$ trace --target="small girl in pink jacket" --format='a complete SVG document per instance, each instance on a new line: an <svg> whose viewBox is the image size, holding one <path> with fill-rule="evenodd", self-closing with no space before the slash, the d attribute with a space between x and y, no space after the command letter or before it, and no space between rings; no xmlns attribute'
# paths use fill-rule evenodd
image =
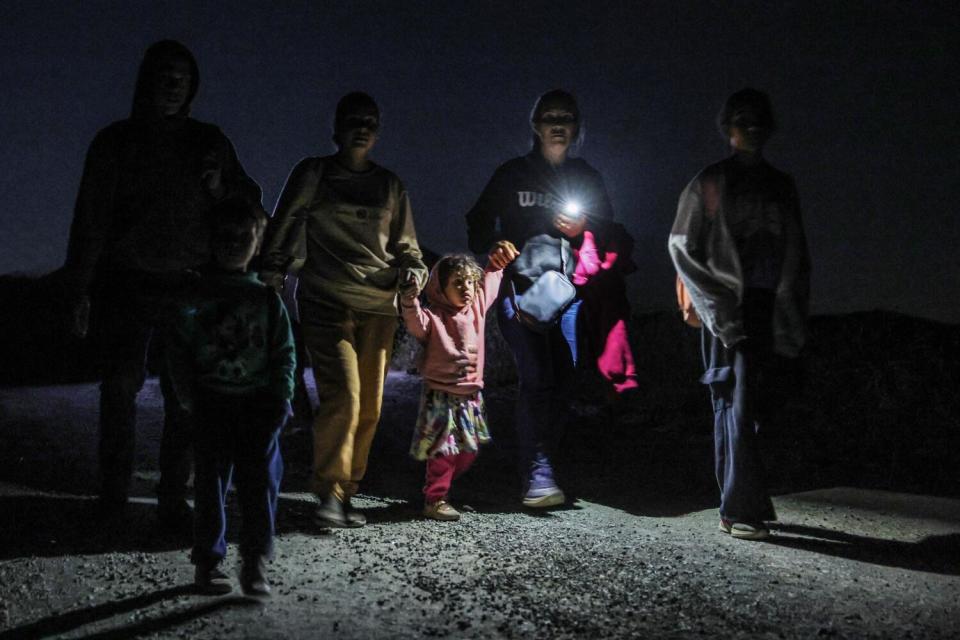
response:
<svg viewBox="0 0 960 640"><path fill-rule="evenodd" d="M485 316L497 297L505 266L515 259L517 252L513 245L504 241L494 247L484 271L470 255L456 254L442 257L432 270L425 291L429 307L421 308L415 287L401 295L402 314L408 331L423 345L421 371L423 387L419 413L410 452L415 459L427 461L426 470L424 517L440 520L458 520L461 514L446 501L452 481L467 470L476 458L479 445L490 441L482 395L483 381Z"/></svg>

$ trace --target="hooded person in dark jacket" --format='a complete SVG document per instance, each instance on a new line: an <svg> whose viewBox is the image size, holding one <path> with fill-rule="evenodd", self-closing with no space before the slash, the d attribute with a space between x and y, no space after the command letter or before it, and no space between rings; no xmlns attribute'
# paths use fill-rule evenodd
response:
<svg viewBox="0 0 960 640"><path fill-rule="evenodd" d="M102 378L100 402L100 505L108 512L120 511L127 501L134 459L136 397L145 380L147 350L153 337L159 337L172 313L171 301L193 281L192 270L209 260L209 212L215 203L232 196L243 197L260 207L261 189L244 171L230 142L218 127L189 118L190 106L200 84L196 59L184 45L169 39L150 45L140 66L131 116L101 129L89 147L77 199L64 270L69 295L75 296L73 331L84 338L90 325L91 300L97 337L102 353ZM169 380L161 373L161 386L165 401L165 421L160 455L159 514L164 525L185 525L190 512L184 496L190 471L188 422L171 399Z"/></svg>

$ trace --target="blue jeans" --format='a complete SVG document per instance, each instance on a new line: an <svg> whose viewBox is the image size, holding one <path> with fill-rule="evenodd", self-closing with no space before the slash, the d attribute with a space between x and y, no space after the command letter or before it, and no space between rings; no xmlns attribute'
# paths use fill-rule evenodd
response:
<svg viewBox="0 0 960 640"><path fill-rule="evenodd" d="M206 392L199 400L198 422L195 428L195 499L194 544L191 558L194 564L211 566L220 562L226 554L226 525L225 500L235 472L242 519L240 534L240 553L243 559L272 556L278 495L283 468L279 447L279 433L286 419L288 404L265 394L231 396Z"/></svg>
<svg viewBox="0 0 960 640"><path fill-rule="evenodd" d="M560 441L567 407L563 398L577 361L577 342L576 333L577 315L582 301L578 299L566 310L557 324L548 333L538 333L524 326L517 317L511 295L503 293L498 302L498 322L500 329L514 356L519 378L519 387L515 417L519 472L528 489L540 488L554 483L548 451Z"/></svg>
<svg viewBox="0 0 960 640"><path fill-rule="evenodd" d="M700 381L709 386L714 410L715 473L721 492L720 517L733 522L757 523L776 519L776 514L766 488L758 438L763 371L768 367L772 354L773 292L764 290L747 289L742 308L747 339L728 349L704 328L702 335L705 372Z"/></svg>

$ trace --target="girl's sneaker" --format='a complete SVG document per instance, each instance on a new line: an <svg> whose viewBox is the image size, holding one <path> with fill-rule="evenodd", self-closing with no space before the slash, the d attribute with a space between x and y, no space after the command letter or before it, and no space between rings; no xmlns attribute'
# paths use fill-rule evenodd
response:
<svg viewBox="0 0 960 640"><path fill-rule="evenodd" d="M460 519L460 513L451 505L445 500L442 499L433 503L427 502L424 507L423 514L426 518L442 521L455 521Z"/></svg>

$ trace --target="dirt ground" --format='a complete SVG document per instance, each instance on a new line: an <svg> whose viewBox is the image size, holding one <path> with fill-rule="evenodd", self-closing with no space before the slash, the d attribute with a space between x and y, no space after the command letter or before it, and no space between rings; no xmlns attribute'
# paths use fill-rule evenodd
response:
<svg viewBox="0 0 960 640"><path fill-rule="evenodd" d="M716 490L711 475L709 432L680 432L643 423L626 407L579 407L558 461L572 502L565 508L540 515L522 510L512 462L509 388L489 391L488 400L495 441L454 491L454 503L468 506L460 523L426 522L418 516L422 467L404 455L416 410L418 381L403 373L390 374L384 413L360 504L371 522L363 529L322 533L310 522L314 499L306 492L310 433L292 430L282 440L287 467L281 500L276 557L269 570L275 593L267 603L251 602L238 595L211 597L192 593L187 541L156 532L153 495L161 416L158 384L151 378L142 394L134 500L125 518L107 523L90 517L95 471L97 389L92 385L0 389L0 638L399 638L440 637L473 638L715 637L728 638L955 638L960 634L960 500L840 487L795 491L802 483L774 484L779 519L768 542L739 542L717 531ZM788 478L803 476L801 460ZM237 561L231 544L228 567Z"/></svg>

